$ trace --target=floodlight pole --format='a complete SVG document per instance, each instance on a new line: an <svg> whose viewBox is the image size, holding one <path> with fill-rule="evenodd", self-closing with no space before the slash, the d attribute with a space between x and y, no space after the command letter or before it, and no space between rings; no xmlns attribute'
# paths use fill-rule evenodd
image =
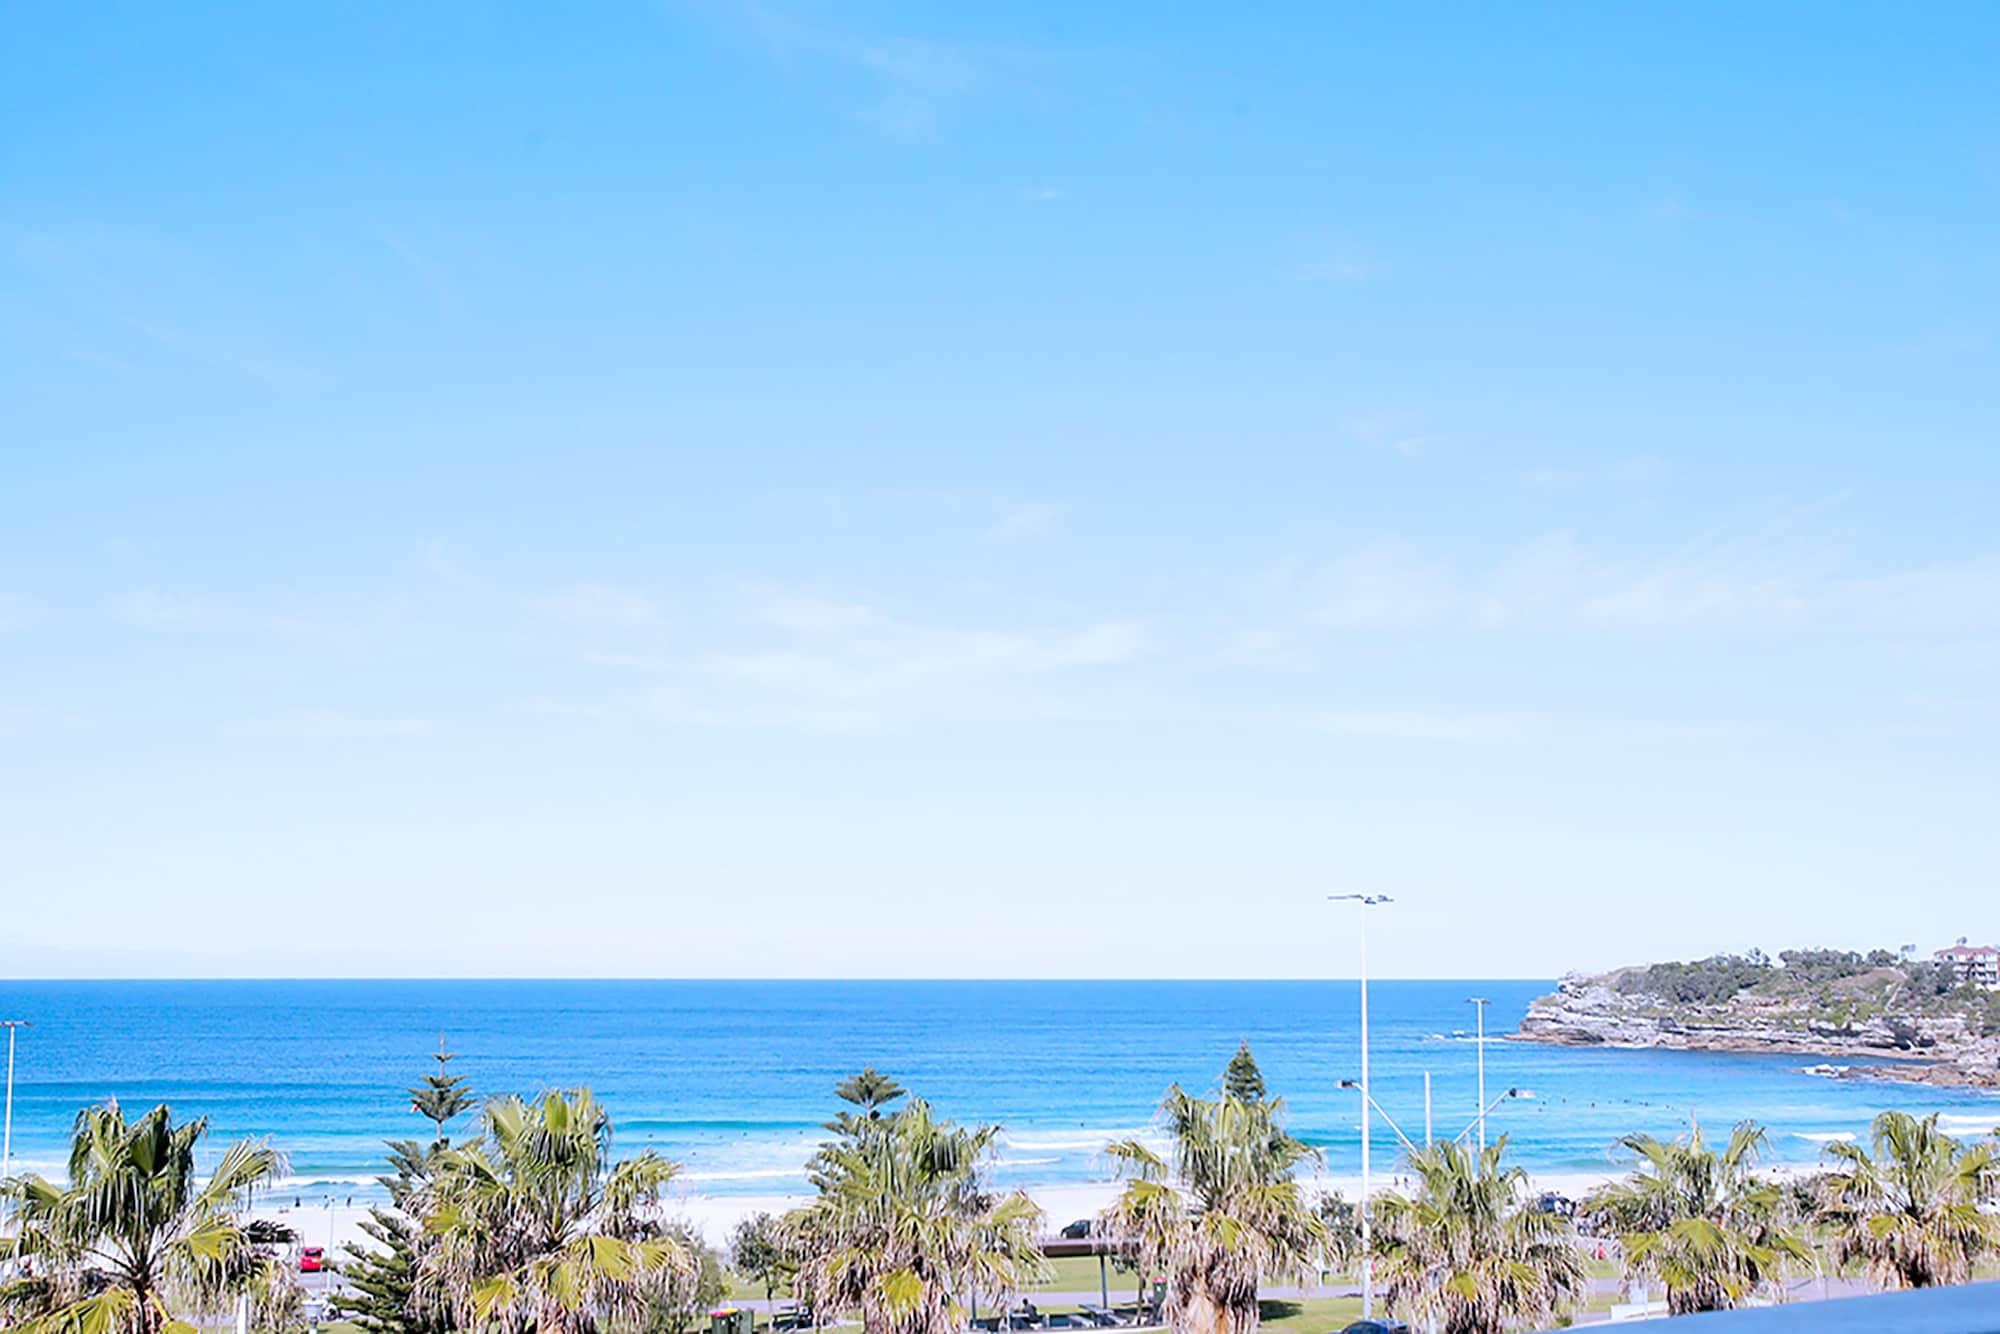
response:
<svg viewBox="0 0 2000 1334"><path fill-rule="evenodd" d="M0 1180L11 1176L11 1132L13 1104L16 1036L18 1029L33 1026L26 1020L6 1020L0 1022L0 1026L7 1030L8 1044L4 1121L4 1130L0 1130Z"/></svg>
<svg viewBox="0 0 2000 1334"><path fill-rule="evenodd" d="M1481 1110L1478 1117L1478 1147L1483 1152L1486 1146L1486 1134L1485 1119L1487 1110L1484 1051L1484 1012L1490 1001L1484 997L1470 997L1467 1002L1475 1005L1477 1016L1477 1068L1478 1072L1477 1097Z"/></svg>
<svg viewBox="0 0 2000 1334"><path fill-rule="evenodd" d="M1362 1254L1363 1302L1362 1319L1371 1318L1373 1309L1372 1238L1370 1214L1370 1110L1373 1102L1369 1084L1368 991L1366 932L1366 908L1393 901L1386 895L1345 894L1328 896L1329 901L1351 901L1361 905L1359 936L1360 981L1360 1087L1362 1096L1361 1133L1361 1198L1359 1202L1359 1217Z"/></svg>

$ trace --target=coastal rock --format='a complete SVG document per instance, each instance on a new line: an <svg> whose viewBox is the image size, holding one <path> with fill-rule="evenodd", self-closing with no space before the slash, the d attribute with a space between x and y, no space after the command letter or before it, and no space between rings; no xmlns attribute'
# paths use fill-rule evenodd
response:
<svg viewBox="0 0 2000 1334"><path fill-rule="evenodd" d="M1833 1058L1867 1058L1841 1073L1843 1079L1884 1079L1959 1088L2000 1088L2000 1038L1983 1036L1960 1014L1875 1012L1862 1015L1819 1013L1809 1004L1747 992L1720 1003L1676 1002L1640 986L1645 969L1623 969L1600 975L1569 974L1554 992L1532 1002L1514 1038L1518 1040L1558 1045L1791 1054Z"/></svg>

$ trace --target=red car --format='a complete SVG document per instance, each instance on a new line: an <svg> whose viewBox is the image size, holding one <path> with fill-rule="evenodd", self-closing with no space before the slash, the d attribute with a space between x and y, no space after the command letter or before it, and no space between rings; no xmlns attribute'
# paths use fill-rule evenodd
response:
<svg viewBox="0 0 2000 1334"><path fill-rule="evenodd" d="M307 1246L300 1251L299 1268L301 1272L319 1272L325 1269L327 1265L324 1248L316 1246Z"/></svg>

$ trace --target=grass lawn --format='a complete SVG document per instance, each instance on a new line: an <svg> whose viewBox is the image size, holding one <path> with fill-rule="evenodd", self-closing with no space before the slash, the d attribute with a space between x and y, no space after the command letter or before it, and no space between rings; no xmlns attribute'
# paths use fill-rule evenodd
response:
<svg viewBox="0 0 2000 1334"><path fill-rule="evenodd" d="M1054 1274L1050 1280L1030 1287L1025 1291L1096 1292L1100 1284L1099 1259L1090 1255L1056 1258L1049 1262ZM1106 1263L1112 1298L1118 1300L1121 1289L1126 1300L1130 1300L1139 1288L1139 1275L1133 1271L1120 1272L1116 1265Z"/></svg>
<svg viewBox="0 0 2000 1334"><path fill-rule="evenodd" d="M1358 1297L1316 1298L1301 1300L1265 1300L1260 1303L1261 1329L1284 1331L1288 1334L1323 1334L1339 1330L1360 1317L1361 1303Z"/></svg>

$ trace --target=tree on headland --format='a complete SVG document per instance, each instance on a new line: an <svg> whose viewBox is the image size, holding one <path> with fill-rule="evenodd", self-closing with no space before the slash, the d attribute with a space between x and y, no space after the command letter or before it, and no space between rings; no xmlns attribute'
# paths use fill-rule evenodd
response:
<svg viewBox="0 0 2000 1334"><path fill-rule="evenodd" d="M1224 1091L1230 1096L1246 1102L1262 1102L1267 1095L1266 1085L1247 1040L1243 1040L1226 1068L1224 1079Z"/></svg>
<svg viewBox="0 0 2000 1334"><path fill-rule="evenodd" d="M2000 1170L1989 1144L1963 1145L1939 1129L1937 1113L1920 1119L1896 1110L1876 1116L1871 1128L1871 1150L1852 1143L1834 1143L1826 1149L1837 1165L1822 1183L1825 1199L1821 1219L1833 1227L1841 1261L1860 1260L1886 1287L1913 1288L1968 1282L1976 1265L2000 1252L2000 1221L1980 1209Z"/></svg>
<svg viewBox="0 0 2000 1334"><path fill-rule="evenodd" d="M1765 1132L1753 1122L1738 1123L1721 1151L1707 1146L1697 1125L1688 1135L1669 1142L1647 1135L1628 1135L1618 1143L1638 1157L1638 1168L1622 1181L1603 1187L1587 1201L1587 1210L1607 1217L1623 1238L1630 1272L1635 1276L1657 1278L1665 1285L1671 1314L1733 1308L1760 1287L1776 1281L1790 1265L1810 1265L1813 1257L1801 1235L1785 1225L1786 1194L1778 1185L1754 1175L1753 1168L1765 1144Z"/></svg>
<svg viewBox="0 0 2000 1334"><path fill-rule="evenodd" d="M165 1104L131 1121L114 1101L80 1111L74 1126L65 1187L31 1174L4 1183L17 1231L9 1253L33 1259L36 1275L8 1282L0 1291L0 1309L8 1312L7 1327L28 1334L192 1334L194 1326L175 1312L212 1310L253 1287L273 1263L256 1251L234 1219L247 1192L283 1173L284 1157L263 1143L244 1139L231 1145L205 1180L197 1175L194 1151L208 1129L205 1117L175 1124Z"/></svg>
<svg viewBox="0 0 2000 1334"><path fill-rule="evenodd" d="M881 1105L905 1093L889 1080L890 1093L860 1098L850 1080L837 1090L844 1099L869 1110L871 1116L837 1120L843 1136L821 1147L810 1167L818 1198L787 1215L783 1224L798 1268L798 1293L816 1311L858 1310L867 1334L939 1334L964 1327L959 1298L970 1291L1005 1298L1046 1272L1037 1241L1042 1212L1019 1191L999 1197L987 1189L983 1170L999 1134L998 1126L960 1127L936 1117L927 1103L915 1099L896 1112L879 1116Z"/></svg>
<svg viewBox="0 0 2000 1334"><path fill-rule="evenodd" d="M698 1278L697 1260L683 1238L658 1221L655 1206L677 1166L650 1151L614 1164L610 1155L612 1122L588 1089L548 1092L532 1103L515 1096L489 1101L483 1109L478 1137L435 1154L428 1178L412 1193L407 1206L422 1222L426 1240L418 1252L416 1298L447 1307L460 1328L536 1329L551 1334L589 1334L608 1323L639 1322Z"/></svg>
<svg viewBox="0 0 2000 1334"><path fill-rule="evenodd" d="M1389 1193L1374 1202L1375 1244L1391 1308L1444 1334L1497 1334L1506 1324L1525 1323L1538 1328L1564 1314L1585 1296L1588 1279L1568 1221L1524 1207L1525 1175L1520 1169L1502 1167L1505 1136L1482 1151L1449 1140L1408 1155L1419 1189L1411 1196Z"/></svg>
<svg viewBox="0 0 2000 1334"><path fill-rule="evenodd" d="M1247 1334L1258 1326L1258 1287L1268 1275L1303 1275L1313 1269L1327 1240L1327 1227L1303 1197L1294 1175L1299 1166L1318 1157L1315 1151L1283 1130L1280 1100L1247 1101L1226 1093L1213 1100L1191 1096L1176 1085L1169 1089L1161 1106L1173 1138L1172 1164L1136 1139L1115 1143L1106 1149L1130 1177L1123 1193L1102 1216L1109 1232L1135 1239L1143 1267L1169 1276L1165 1320L1177 1334Z"/></svg>

